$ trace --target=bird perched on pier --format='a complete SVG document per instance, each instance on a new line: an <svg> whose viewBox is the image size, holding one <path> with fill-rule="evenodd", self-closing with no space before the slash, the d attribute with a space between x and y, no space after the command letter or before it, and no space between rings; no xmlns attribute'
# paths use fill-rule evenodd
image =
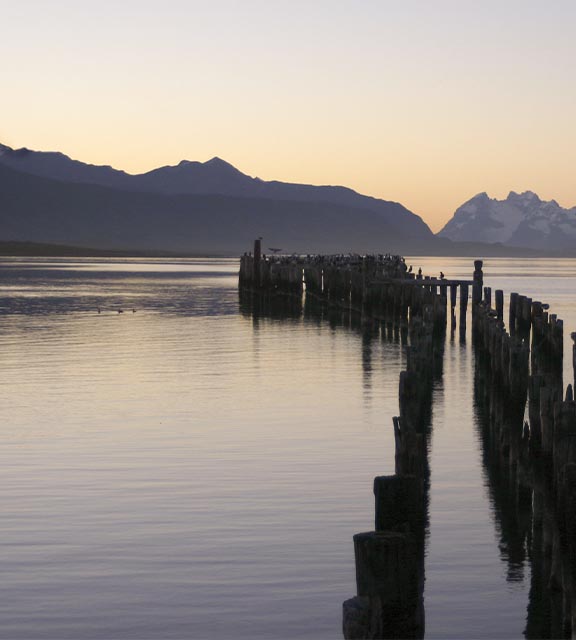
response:
<svg viewBox="0 0 576 640"><path fill-rule="evenodd" d="M441 270L440 275L440 279L444 279L444 277L445 277L443 272Z"/></svg>

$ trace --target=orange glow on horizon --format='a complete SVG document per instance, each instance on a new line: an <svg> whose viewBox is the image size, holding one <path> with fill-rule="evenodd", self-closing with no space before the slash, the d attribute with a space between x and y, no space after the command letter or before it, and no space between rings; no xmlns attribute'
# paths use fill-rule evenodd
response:
<svg viewBox="0 0 576 640"><path fill-rule="evenodd" d="M576 46L570 30L576 16L576 8L564 1L554 9L504 6L489 2L473 10L447 0L429 6L409 2L393 8L386 3L368 3L361 13L352 3L272 4L259 0L244 6L228 0L211 7L175 1L169 11L130 0L120 6L104 1L97 7L60 0L49 6L34 0L25 0L5 10L1 51L10 62L4 69L1 142L16 147L59 151L87 163L108 164L135 174L185 159L203 161L217 155L247 174L269 180L347 186L366 195L396 201L422 217L435 232L444 225L458 206L482 190L500 199L511 190L530 190L569 207L576 203L576 186L571 175L576 136L573 120L576 90L570 79Z"/></svg>

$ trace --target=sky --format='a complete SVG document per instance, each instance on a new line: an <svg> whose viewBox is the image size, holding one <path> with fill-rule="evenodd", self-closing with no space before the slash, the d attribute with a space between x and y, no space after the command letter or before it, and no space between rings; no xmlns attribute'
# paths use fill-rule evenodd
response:
<svg viewBox="0 0 576 640"><path fill-rule="evenodd" d="M0 44L0 142L12 147L62 151L73 158L138 173L185 159L204 161L218 155L247 174L265 179L314 184L342 184L368 195L400 202L423 218L435 232L447 222L460 204L482 191L501 199L511 191L531 190L566 207L576 206L576 73L576 3L564 1L370 0L212 0L208 1L86 0L0 0L2 20Z"/></svg>

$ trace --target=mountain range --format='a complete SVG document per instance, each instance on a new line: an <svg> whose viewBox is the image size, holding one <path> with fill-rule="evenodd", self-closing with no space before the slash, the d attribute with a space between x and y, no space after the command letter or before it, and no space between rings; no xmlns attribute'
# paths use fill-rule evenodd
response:
<svg viewBox="0 0 576 640"><path fill-rule="evenodd" d="M362 195L344 187L304 185L262 180L245 175L225 161L215 158L204 163L185 161L138 175L132 175L109 167L85 164L56 152L39 152L0 145L0 222L3 240L41 242L118 250L140 250L197 253L235 253L249 248L255 237L263 236L267 245L281 247L290 252L335 251L397 251L422 247L435 240L433 234L421 218L399 204Z"/></svg>
<svg viewBox="0 0 576 640"><path fill-rule="evenodd" d="M204 254L235 254L249 250L255 237L264 236L264 247L281 247L286 253L333 252L368 252L440 255L509 255L534 254L538 249L576 248L576 225L571 222L576 215L573 210L562 210L555 202L545 203L529 192L520 195L511 193L505 206L482 193L460 207L453 218L436 237L420 217L398 203L366 196L342 186L318 186L262 180L245 174L218 157L205 162L187 161L135 175L107 166L97 166L74 160L61 153L16 149L0 144L0 253L27 246L54 245L76 253L93 252Z"/></svg>
<svg viewBox="0 0 576 640"><path fill-rule="evenodd" d="M452 218L439 233L439 236L456 242L472 240L489 243L499 242L509 247L527 247L545 251L572 250L576 247L576 207L568 209L561 207L555 200L543 201L535 193L528 191L518 194L512 190L505 200L492 199L485 193L480 193L459 207Z"/></svg>

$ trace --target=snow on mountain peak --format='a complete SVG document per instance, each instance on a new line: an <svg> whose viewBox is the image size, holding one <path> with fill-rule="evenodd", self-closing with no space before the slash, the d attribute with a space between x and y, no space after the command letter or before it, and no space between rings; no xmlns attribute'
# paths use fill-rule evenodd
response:
<svg viewBox="0 0 576 640"><path fill-rule="evenodd" d="M542 202L536 193L528 190L521 193L517 193L511 190L506 201L523 206L530 207L537 203L541 203Z"/></svg>
<svg viewBox="0 0 576 640"><path fill-rule="evenodd" d="M556 248L576 247L576 209L562 209L555 200L542 201L537 194L531 191L520 192L511 191L505 200L490 199L485 193L479 194L459 207L452 218L438 234L454 241L475 241L492 243L499 242L510 245L549 249Z"/></svg>

